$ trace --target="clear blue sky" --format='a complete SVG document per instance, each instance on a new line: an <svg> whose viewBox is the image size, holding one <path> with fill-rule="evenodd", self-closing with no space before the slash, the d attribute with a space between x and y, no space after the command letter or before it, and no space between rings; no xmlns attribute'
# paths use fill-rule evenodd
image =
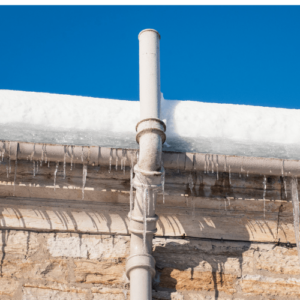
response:
<svg viewBox="0 0 300 300"><path fill-rule="evenodd" d="M138 33L145 28L154 28L161 33L161 87L166 99L187 100L293 108L300 108L300 6L10 6L0 6L0 89L22 90L132 100L139 100L138 53Z"/></svg>

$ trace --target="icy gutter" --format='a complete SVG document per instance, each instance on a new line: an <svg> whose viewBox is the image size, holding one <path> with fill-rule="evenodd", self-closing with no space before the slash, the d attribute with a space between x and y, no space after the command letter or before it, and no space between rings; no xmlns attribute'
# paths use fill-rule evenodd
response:
<svg viewBox="0 0 300 300"><path fill-rule="evenodd" d="M71 146L55 144L46 144L19 142L0 141L0 154L4 157L10 158L12 160L25 160L57 162L83 164L95 166L106 166L113 165L128 166L133 167L137 161L137 154L138 150L134 149L111 148L107 147L89 146ZM165 169L169 169L191 171L218 172L226 172L248 174L270 175L283 176L300 177L300 160L286 160L275 158L249 157L243 156L222 155L182 152L163 152L163 161Z"/></svg>

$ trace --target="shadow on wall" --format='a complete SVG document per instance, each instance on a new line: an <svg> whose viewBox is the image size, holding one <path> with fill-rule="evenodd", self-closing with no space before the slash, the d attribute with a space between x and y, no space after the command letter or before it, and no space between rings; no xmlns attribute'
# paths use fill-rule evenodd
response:
<svg viewBox="0 0 300 300"><path fill-rule="evenodd" d="M208 240L177 240L159 238L154 240L154 256L156 260L156 268L157 272L153 283L153 287L156 292L160 291L170 295L173 292L179 291L185 293L214 292L214 299L218 299L220 292L230 295L236 293L235 285L235 281L242 276L243 253L248 250L250 246L250 242L227 242Z"/></svg>
<svg viewBox="0 0 300 300"><path fill-rule="evenodd" d="M229 174L225 172L219 172L218 177L214 174L192 171L182 175L187 178L185 193L190 196L186 198L186 209L179 211L171 204L162 211L158 206L158 214L160 218L158 222L159 233L164 237L155 237L154 242L153 254L156 260L157 274L152 286L157 292L157 299L161 299L158 293L164 293L167 300L171 298L171 294L177 291L184 294L201 292L213 294L216 300L236 293L236 282L248 268L248 262L244 260L245 254L251 247L251 240L258 241L262 240L274 242L278 240L278 223L282 206L281 202L269 200L279 199L286 200L286 195L282 189L281 177L267 176L266 192L263 188L263 175L254 175L244 176L245 180L238 174ZM267 200L265 216L264 215L264 204L262 200L264 192ZM184 232L186 236L172 238L172 231L178 235ZM168 173L166 179L166 186L168 189ZM190 177L193 184L188 183ZM280 233L285 234L282 227ZM165 204L168 205L168 197Z"/></svg>
<svg viewBox="0 0 300 300"><path fill-rule="evenodd" d="M171 300L171 293L178 291L181 293L214 292L214 299L218 299L221 292L232 296L236 291L235 286L236 280L242 276L243 258L243 253L249 249L251 244L250 242L229 241L191 238L187 237L173 239L172 237L162 238L158 237L154 239L153 250L153 255L156 261L156 276L153 282L153 289L158 292L164 292ZM225 229L220 227L223 223L214 222L206 216L196 215L194 222L195 228L201 226L201 231L203 235L214 236L213 231L216 231L215 235L217 235ZM247 227L239 222L239 234L249 238L249 233ZM169 219L170 223L174 223L174 220ZM186 228L187 233L191 228Z"/></svg>

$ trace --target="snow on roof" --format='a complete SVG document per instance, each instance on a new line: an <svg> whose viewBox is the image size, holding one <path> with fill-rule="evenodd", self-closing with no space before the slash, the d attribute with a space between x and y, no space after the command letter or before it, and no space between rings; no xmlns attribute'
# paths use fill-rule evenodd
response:
<svg viewBox="0 0 300 300"><path fill-rule="evenodd" d="M182 151L236 155L300 159L300 121L300 110L241 105L221 104L190 101L180 101L166 100L162 98L162 118L167 126L167 140L163 150L172 151ZM135 126L139 119L139 102L54 94L5 90L0 90L0 105L1 109L0 128L0 139L29 142L83 145L95 145L120 148L138 148L135 139Z"/></svg>

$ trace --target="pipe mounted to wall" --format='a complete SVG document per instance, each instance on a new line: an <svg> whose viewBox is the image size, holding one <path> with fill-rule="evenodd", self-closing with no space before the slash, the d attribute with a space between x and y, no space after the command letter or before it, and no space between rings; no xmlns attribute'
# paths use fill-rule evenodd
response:
<svg viewBox="0 0 300 300"><path fill-rule="evenodd" d="M158 218L155 214L155 207L157 192L161 185L161 178L163 170L161 165L162 161L162 145L166 138L165 133L166 126L160 119L161 102L160 83L159 44L160 37L159 33L152 29L145 29L139 35L139 55L140 77L140 122L136 125L137 134L136 139L140 146L138 163L134 167L135 176L133 181L133 185L136 189L136 196L134 200L134 206L130 213L130 226L131 238L130 255L127 260L126 269L126 273L130 281L130 300L148 300L152 299L152 279L155 274L155 261L152 255L152 243L153 235L156 231L156 222Z"/></svg>

